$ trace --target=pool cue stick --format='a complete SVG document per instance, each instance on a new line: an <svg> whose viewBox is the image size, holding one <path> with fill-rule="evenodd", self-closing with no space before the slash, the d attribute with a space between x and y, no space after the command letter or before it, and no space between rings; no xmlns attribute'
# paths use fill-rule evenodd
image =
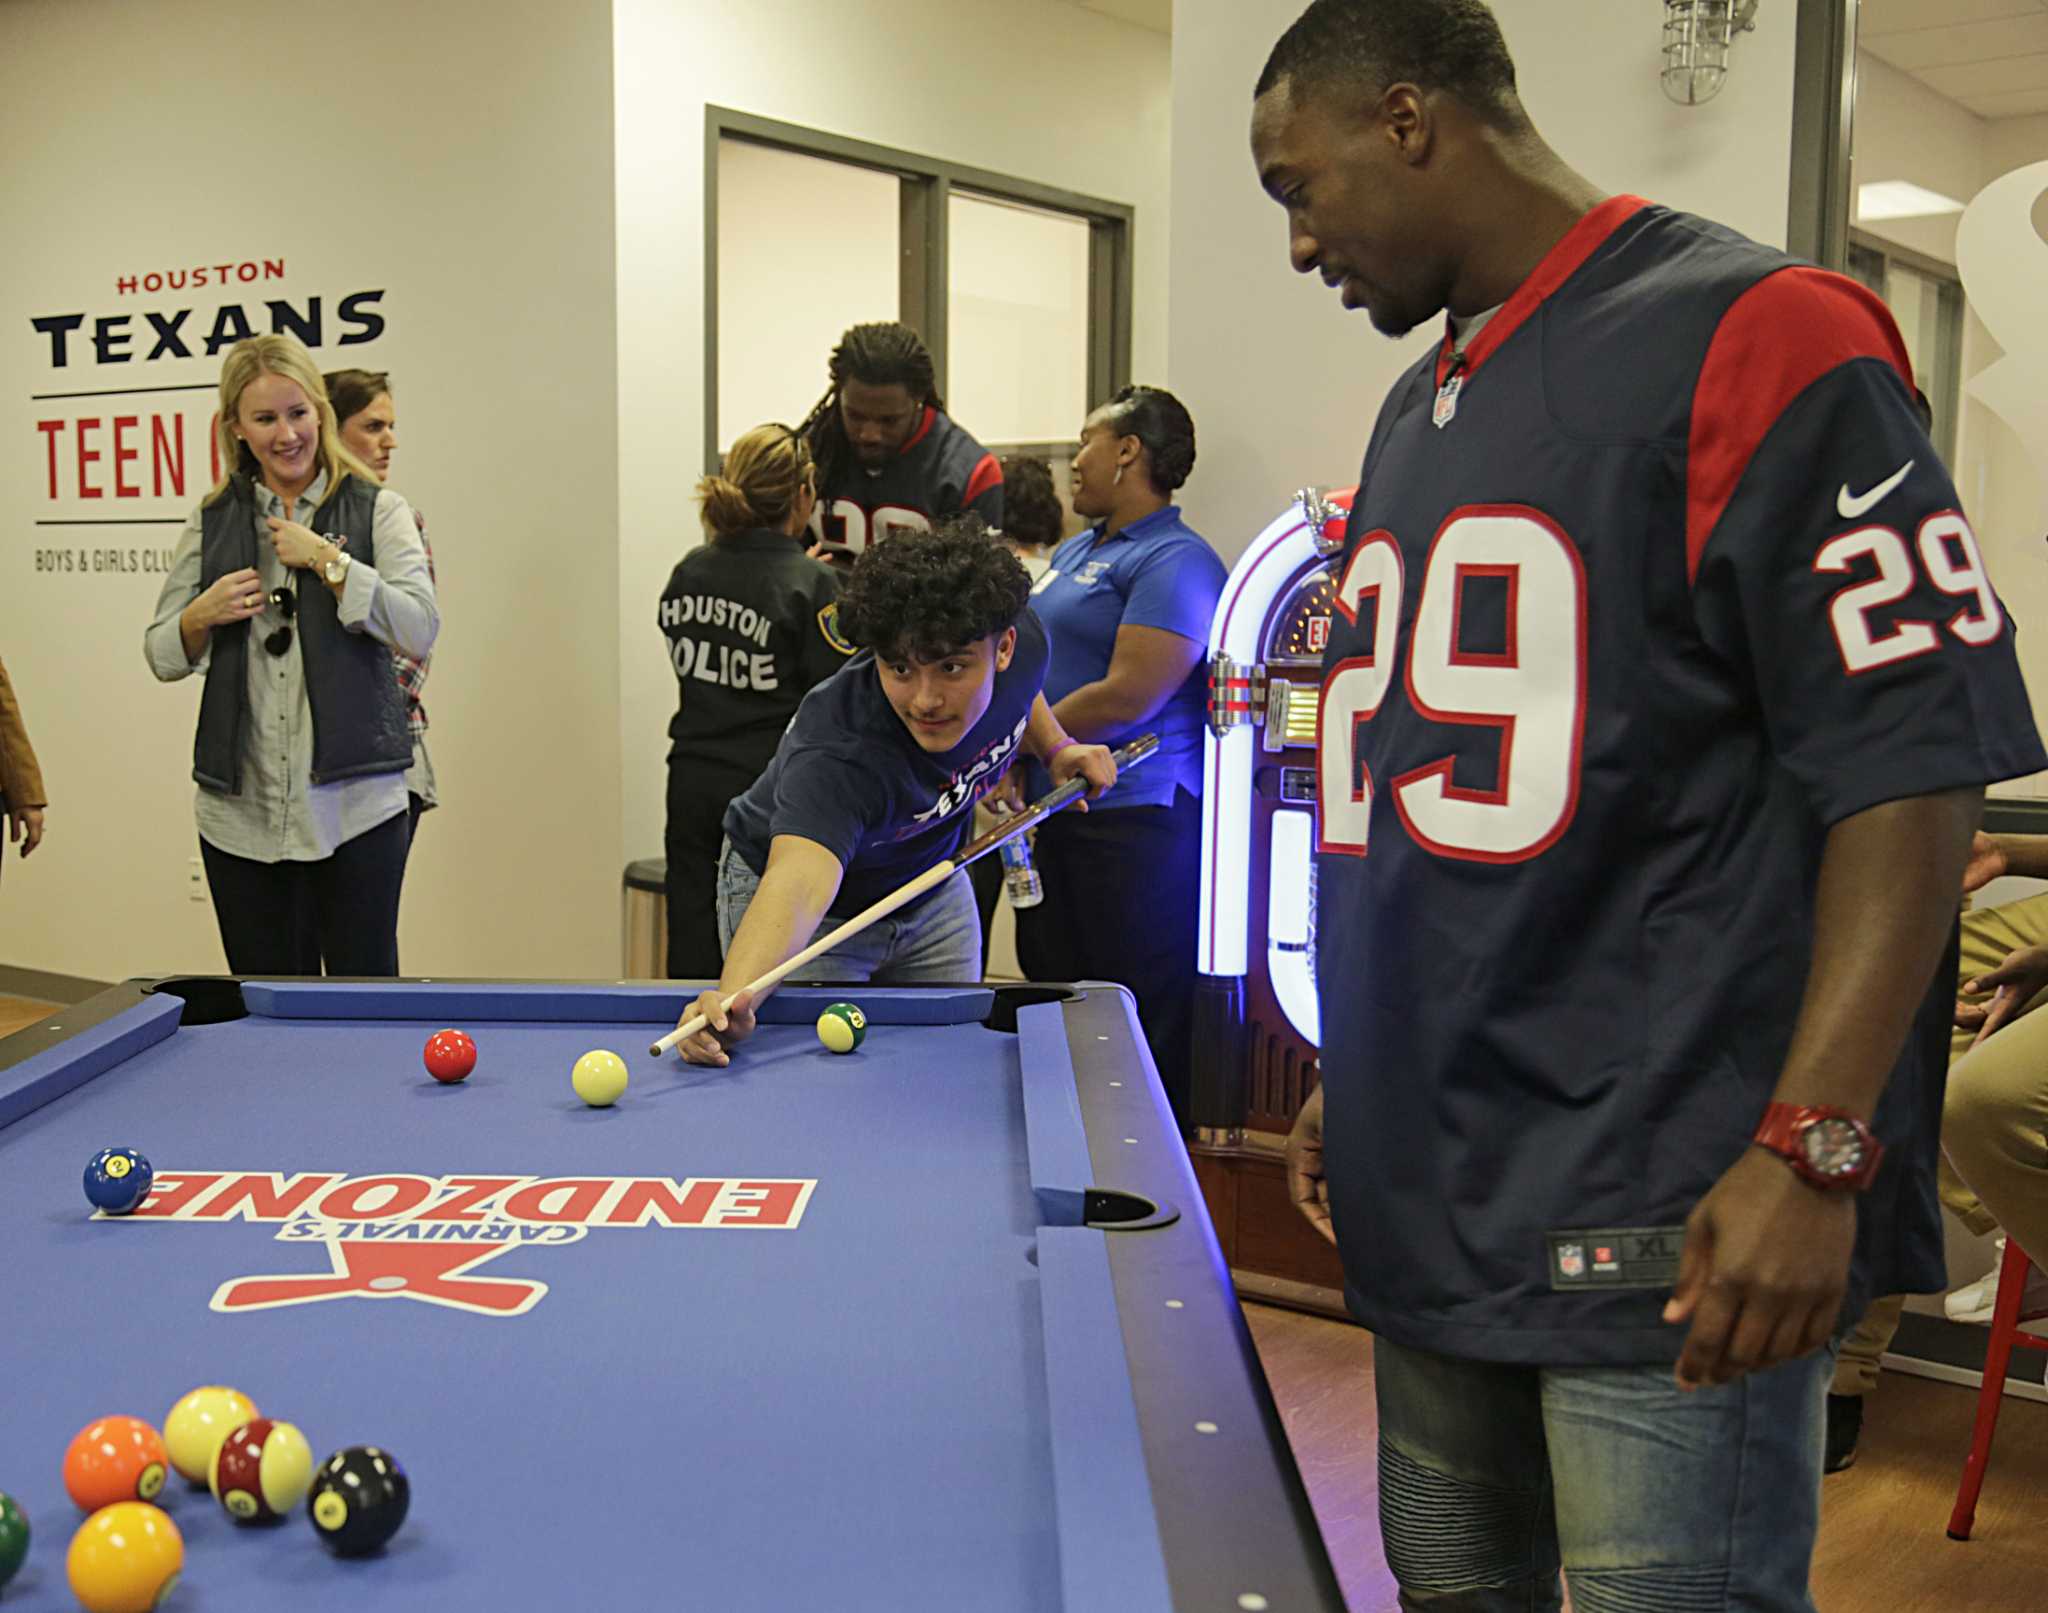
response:
<svg viewBox="0 0 2048 1613"><path fill-rule="evenodd" d="M722 1001L721 1008L728 1010L739 995L757 993L773 988L797 969L944 882L951 875L1070 805L1089 788L1086 780L1077 776L962 848L955 856L940 862ZM650 1056L659 1057L709 1024L709 1016L698 1012L649 1047ZM1119 772L1144 761L1158 750L1158 735L1148 734L1113 753Z"/></svg>

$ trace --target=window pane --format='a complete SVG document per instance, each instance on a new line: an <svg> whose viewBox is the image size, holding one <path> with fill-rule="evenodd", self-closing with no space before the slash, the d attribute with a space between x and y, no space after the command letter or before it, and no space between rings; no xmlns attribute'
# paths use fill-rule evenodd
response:
<svg viewBox="0 0 2048 1613"><path fill-rule="evenodd" d="M1924 276L1895 262L1888 262L1884 296L1900 329L1917 380L1924 390L1926 383L1926 359L1932 345L1928 319L1933 312L1932 299L1923 296L1928 284Z"/></svg>
<svg viewBox="0 0 2048 1613"><path fill-rule="evenodd" d="M849 325L899 317L900 181L892 174L725 137L720 141L718 196L718 444L722 453L740 433L769 420L795 425L826 390L829 352Z"/></svg>
<svg viewBox="0 0 2048 1613"><path fill-rule="evenodd" d="M1889 259L1885 263L1884 297L1900 329L1918 386L1928 397L1935 417L1931 437L1945 459L1952 459L1959 365L1961 317L1961 296L1954 284Z"/></svg>
<svg viewBox="0 0 2048 1613"><path fill-rule="evenodd" d="M1073 438L1092 401L1087 398L1089 318L1089 225L1084 219L954 191L950 196L948 402L953 417L983 442L1051 442Z"/></svg>
<svg viewBox="0 0 2048 1613"><path fill-rule="evenodd" d="M1882 298L1885 290L1885 260L1882 254L1852 242L1847 249L1847 270L1850 275Z"/></svg>

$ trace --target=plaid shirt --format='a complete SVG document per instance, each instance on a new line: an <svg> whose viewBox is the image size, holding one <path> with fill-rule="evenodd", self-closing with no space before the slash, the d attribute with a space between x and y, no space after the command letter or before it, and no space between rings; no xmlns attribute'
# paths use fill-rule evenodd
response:
<svg viewBox="0 0 2048 1613"><path fill-rule="evenodd" d="M401 654L393 650L392 657L398 683L406 699L410 732L416 737L424 733L429 726L421 695L431 664L432 654L416 659ZM426 555L430 578L437 588L431 547L427 542L424 516L416 509L413 514Z"/></svg>

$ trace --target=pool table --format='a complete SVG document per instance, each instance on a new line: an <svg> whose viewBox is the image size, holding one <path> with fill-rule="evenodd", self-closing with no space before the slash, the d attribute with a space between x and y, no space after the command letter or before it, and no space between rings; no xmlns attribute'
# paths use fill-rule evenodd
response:
<svg viewBox="0 0 2048 1613"><path fill-rule="evenodd" d="M8 1319L0 1352L0 1485L27 1510L36 1538L5 1609L69 1609L63 1554L81 1517L60 1484L67 1441L94 1417L127 1412L157 1424L186 1388L228 1382L327 1452L363 1442L395 1452L412 1479L412 1517L381 1556L332 1559L299 1512L272 1526L242 1524L174 1477L162 1500L187 1539L185 1581L167 1608L837 1610L1232 1610L1342 1608L1335 1580L1127 995L1116 988L784 988L727 1070L696 1069L646 1052L686 1001L682 986L206 979L128 982L0 1042L0 1222L8 1231ZM81 1188L86 1161L109 1144L140 1148L157 1172L148 1199L126 1217L93 1212ZM588 1108L570 1089L572 1062L599 1047L626 1058L632 1083L615 1108ZM473 1035L480 1061L459 1086L430 1079L421 1049L445 1025ZM845 997L870 1016L864 1045L835 1057L816 1038L817 1012Z"/></svg>

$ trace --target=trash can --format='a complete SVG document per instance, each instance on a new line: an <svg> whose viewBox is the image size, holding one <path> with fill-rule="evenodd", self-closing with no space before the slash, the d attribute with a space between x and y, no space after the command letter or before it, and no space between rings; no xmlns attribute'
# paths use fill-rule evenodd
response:
<svg viewBox="0 0 2048 1613"><path fill-rule="evenodd" d="M624 870L622 898L622 977L628 979L661 979L666 977L667 920L666 915L666 858L654 858L630 862Z"/></svg>

